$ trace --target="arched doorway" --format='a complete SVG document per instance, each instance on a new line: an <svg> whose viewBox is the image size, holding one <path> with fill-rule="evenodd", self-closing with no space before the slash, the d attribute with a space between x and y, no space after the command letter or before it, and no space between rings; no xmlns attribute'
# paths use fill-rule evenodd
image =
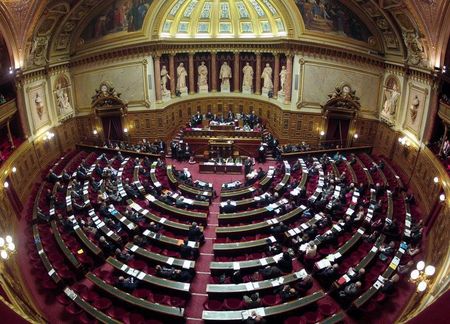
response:
<svg viewBox="0 0 450 324"><path fill-rule="evenodd" d="M358 112L360 108L359 98L355 96L355 91L347 84L345 84L340 87L337 87L333 93L329 95L329 99L326 104L322 107L325 120L324 128L326 131L326 135L325 140L322 141L322 146L333 147L339 146L342 147L347 147L351 145L352 136L351 132L357 117Z"/></svg>
<svg viewBox="0 0 450 324"><path fill-rule="evenodd" d="M103 141L121 141L125 140L124 127L124 118L127 112L127 104L120 98L120 94L107 82L102 82L93 99L92 105L95 113L96 119L100 121L102 132Z"/></svg>

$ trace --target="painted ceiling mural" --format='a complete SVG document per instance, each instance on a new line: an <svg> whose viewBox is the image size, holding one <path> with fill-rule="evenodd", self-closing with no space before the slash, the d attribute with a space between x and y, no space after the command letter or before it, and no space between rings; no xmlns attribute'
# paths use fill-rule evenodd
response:
<svg viewBox="0 0 450 324"><path fill-rule="evenodd" d="M278 4L283 1L297 6L306 23L307 30L315 32L320 31L328 35L342 35L343 43L347 39L363 40L371 46L371 34L377 30L374 40L383 42L384 46L380 53L391 60L429 68L441 63L437 58L440 54L448 36L443 35L450 11L450 1L445 0L278 0L170 0L171 7L180 1L183 12L181 21L185 22L185 18L201 9L202 13L198 21L205 19L205 23L200 24L195 28L196 34L205 33L207 29L208 4L218 2L238 4L230 8L231 15L237 14L242 24L232 26L233 33L263 35L270 27L275 36L283 29L282 18L274 24L264 22L264 14L269 18L276 18ZM168 0L26 0L0 0L0 15L3 21L8 21L7 32L14 47L12 51L15 67L30 68L46 65L53 61L67 60L77 47L81 28L82 34L82 42L89 43L96 39L105 35L124 33L141 29L143 20L152 4L170 1ZM227 8L225 4L219 10L224 14L214 19L222 20L221 31L226 31ZM351 12L357 7L356 13L364 12L366 25ZM175 32L171 30L169 34L174 35L183 31L187 24L183 22ZM87 27L86 20L94 12L99 12L91 20ZM246 17L248 12L252 18L256 12L256 23L251 19ZM165 27L170 28L169 21Z"/></svg>
<svg viewBox="0 0 450 324"><path fill-rule="evenodd" d="M153 1L154 0L116 0L108 7L107 11L95 16L81 34L81 42L87 42L97 40L107 35L120 32L128 32L139 31L142 27L146 15Z"/></svg>
<svg viewBox="0 0 450 324"><path fill-rule="evenodd" d="M339 1L333 0L294 0L303 18L306 29L322 32L334 34L347 37L368 43L372 39L373 35L361 19L347 7Z"/></svg>

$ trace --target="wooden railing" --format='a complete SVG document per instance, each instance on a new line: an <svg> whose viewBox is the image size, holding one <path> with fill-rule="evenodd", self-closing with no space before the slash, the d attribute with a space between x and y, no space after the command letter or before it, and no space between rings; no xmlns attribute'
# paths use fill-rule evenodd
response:
<svg viewBox="0 0 450 324"><path fill-rule="evenodd" d="M17 109L16 100L14 99L0 105L0 125L7 121L7 119L11 118L17 111Z"/></svg>

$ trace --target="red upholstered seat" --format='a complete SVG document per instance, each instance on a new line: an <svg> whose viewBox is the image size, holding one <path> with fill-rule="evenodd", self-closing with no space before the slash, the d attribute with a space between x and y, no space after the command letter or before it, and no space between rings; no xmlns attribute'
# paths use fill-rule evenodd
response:
<svg viewBox="0 0 450 324"><path fill-rule="evenodd" d="M77 283L72 286L72 288L73 290L79 294L80 294L86 291L87 289L88 291L88 287L86 285L79 283Z"/></svg>
<svg viewBox="0 0 450 324"><path fill-rule="evenodd" d="M65 306L69 305L69 304L73 302L63 293L61 293L57 295L56 300L61 304Z"/></svg>
<svg viewBox="0 0 450 324"><path fill-rule="evenodd" d="M117 320L122 321L124 320L124 318L128 317L128 314L125 309L118 307L110 307L106 312L107 315Z"/></svg>
<svg viewBox="0 0 450 324"><path fill-rule="evenodd" d="M71 303L71 304L65 307L66 312L70 314L71 315L77 315L81 313L82 311L75 303Z"/></svg>
<svg viewBox="0 0 450 324"><path fill-rule="evenodd" d="M220 311L223 309L223 305L222 301L217 300L213 299L208 299L204 304L204 308L207 310L216 311Z"/></svg>
<svg viewBox="0 0 450 324"><path fill-rule="evenodd" d="M335 313L337 309L337 308L335 305L327 303L321 303L323 304L319 304L319 311L324 317L328 317Z"/></svg>
<svg viewBox="0 0 450 324"><path fill-rule="evenodd" d="M147 289L141 288L139 289L135 289L132 293L132 295L138 298L147 299L148 295L149 295L149 291Z"/></svg>
<svg viewBox="0 0 450 324"><path fill-rule="evenodd" d="M304 314L304 317L306 321L306 323L311 324L315 323L321 320L322 319L322 315L318 312L308 312Z"/></svg>
<svg viewBox="0 0 450 324"><path fill-rule="evenodd" d="M111 307L112 305L112 301L107 298L99 298L94 301L93 306L102 311L103 311Z"/></svg>
<svg viewBox="0 0 450 324"><path fill-rule="evenodd" d="M86 291L80 294L81 298L88 302L92 302L98 299L99 297L97 293L93 291L89 290L86 290Z"/></svg>
<svg viewBox="0 0 450 324"><path fill-rule="evenodd" d="M93 318L93 317L84 312L78 316L78 319L79 323L86 324L98 323L98 321Z"/></svg>
<svg viewBox="0 0 450 324"><path fill-rule="evenodd" d="M138 313L130 313L128 320L125 321L125 323L134 324L143 324L145 323L145 319L144 316Z"/></svg>
<svg viewBox="0 0 450 324"><path fill-rule="evenodd" d="M270 306L279 304L281 302L281 298L280 295L276 294L271 294L262 297L262 301L265 306Z"/></svg>
<svg viewBox="0 0 450 324"><path fill-rule="evenodd" d="M154 293L153 296L153 301L156 303L163 304L167 304L168 298L166 295Z"/></svg>
<svg viewBox="0 0 450 324"><path fill-rule="evenodd" d="M184 307L186 303L186 300L180 297L175 296L171 296L168 301L169 305L176 307Z"/></svg>
<svg viewBox="0 0 450 324"><path fill-rule="evenodd" d="M235 298L229 298L225 300L225 307L230 310L237 310L242 308L243 307L243 303L241 299Z"/></svg>
<svg viewBox="0 0 450 324"><path fill-rule="evenodd" d="M306 319L305 321L304 317L296 316L290 316L292 317L288 317L284 322L284 324L304 324L306 323Z"/></svg>

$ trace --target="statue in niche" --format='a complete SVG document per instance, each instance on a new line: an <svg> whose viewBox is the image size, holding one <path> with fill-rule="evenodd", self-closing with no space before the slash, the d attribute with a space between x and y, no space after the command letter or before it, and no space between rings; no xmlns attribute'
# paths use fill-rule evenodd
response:
<svg viewBox="0 0 450 324"><path fill-rule="evenodd" d="M205 91L205 89L207 93L208 89L208 69L203 60L200 65L198 67L198 84L199 92Z"/></svg>
<svg viewBox="0 0 450 324"><path fill-rule="evenodd" d="M243 87L243 92L250 92L251 94L253 83L253 78L254 72L252 66L247 62L243 69L243 83L242 81Z"/></svg>
<svg viewBox="0 0 450 324"><path fill-rule="evenodd" d="M169 92L169 91L167 88L167 83L170 78L169 73L165 65L163 65L160 72L161 78L161 89L163 94L165 94Z"/></svg>
<svg viewBox="0 0 450 324"><path fill-rule="evenodd" d="M43 102L43 100L39 93L36 93L35 99L34 100L37 113L40 120L42 119L44 107Z"/></svg>
<svg viewBox="0 0 450 324"><path fill-rule="evenodd" d="M280 92L283 93L285 92L285 88L287 77L287 71L285 66L282 66L281 70L279 74L280 80Z"/></svg>
<svg viewBox="0 0 450 324"><path fill-rule="evenodd" d="M67 113L72 111L72 109L71 105L69 101L68 94L66 89L62 89L61 84L58 84L57 87L56 94L57 100L57 104L59 111L59 115L64 115Z"/></svg>
<svg viewBox="0 0 450 324"><path fill-rule="evenodd" d="M266 65L262 73L261 78L262 79L264 80L263 85L263 91L268 92L273 90L272 73L273 73L272 68L271 68L269 63L266 63Z"/></svg>
<svg viewBox="0 0 450 324"><path fill-rule="evenodd" d="M224 62L221 67L220 71L219 78L221 81L221 85L224 86L228 86L228 88L230 84L230 80L232 76L231 69L227 62Z"/></svg>
<svg viewBox="0 0 450 324"><path fill-rule="evenodd" d="M420 103L420 101L417 95L416 94L414 98L412 101L410 108L410 116L413 123L414 123L417 117L418 112Z"/></svg>
<svg viewBox="0 0 450 324"><path fill-rule="evenodd" d="M177 85L176 89L179 91L184 92L182 91L187 91L186 81L187 75L188 75L183 63L180 63L177 69Z"/></svg>
<svg viewBox="0 0 450 324"><path fill-rule="evenodd" d="M400 97L400 92L398 91L398 87L397 82L392 77L388 82L386 86L386 88L384 92L385 97L385 101L383 106L383 110L382 112L386 115L391 115L391 116L395 115L396 110L399 97Z"/></svg>

